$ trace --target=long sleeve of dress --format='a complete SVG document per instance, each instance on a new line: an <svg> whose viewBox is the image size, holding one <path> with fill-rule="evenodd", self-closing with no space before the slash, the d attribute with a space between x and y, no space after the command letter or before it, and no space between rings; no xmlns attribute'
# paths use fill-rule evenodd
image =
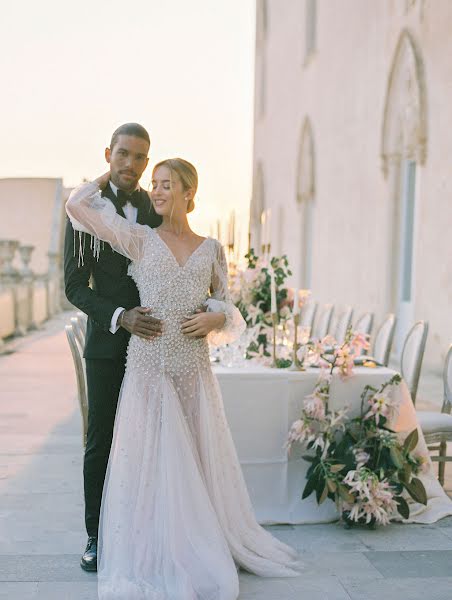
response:
<svg viewBox="0 0 452 600"><path fill-rule="evenodd" d="M102 197L98 185L94 183L84 183L72 191L66 204L66 211L71 221L74 230L88 233L103 241L108 242L114 250L132 260L139 260L142 255L144 242L148 233L146 226L132 223L117 213L115 207L111 201Z"/></svg>
<svg viewBox="0 0 452 600"><path fill-rule="evenodd" d="M232 302L228 287L228 269L226 257L222 245L217 243L215 250L212 269L211 290L211 297L206 301L207 311L218 312L224 312L226 319L223 327L208 334L208 342L212 345L218 346L234 342L246 330L246 323L237 307Z"/></svg>

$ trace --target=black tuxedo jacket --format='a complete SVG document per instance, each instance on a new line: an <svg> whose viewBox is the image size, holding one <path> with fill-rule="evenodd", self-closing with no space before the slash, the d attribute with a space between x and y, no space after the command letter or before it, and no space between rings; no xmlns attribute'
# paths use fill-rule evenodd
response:
<svg viewBox="0 0 452 600"><path fill-rule="evenodd" d="M88 315L87 331L84 355L86 359L103 358L122 358L125 354L130 335L127 331L121 328L114 334L109 331L112 315L120 305L127 310L140 305L139 293L134 282L127 273L130 260L113 250L108 243L101 243L99 259L95 258L90 248L91 238L88 234L75 232L69 219L67 219L65 236L64 263L65 294L71 303ZM140 190L141 195L137 213L137 222L152 227L157 227L161 222L161 217L157 215L153 209L148 195L144 190ZM113 202L118 213L124 217L124 213L110 185L101 194ZM79 235L81 235L84 248L83 265L79 263Z"/></svg>

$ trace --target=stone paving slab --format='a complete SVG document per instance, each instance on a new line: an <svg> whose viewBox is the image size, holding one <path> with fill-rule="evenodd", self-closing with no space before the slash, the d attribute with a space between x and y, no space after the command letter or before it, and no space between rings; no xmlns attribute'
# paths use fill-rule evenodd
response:
<svg viewBox="0 0 452 600"><path fill-rule="evenodd" d="M314 578L306 576L281 580L275 579L271 580L265 579L259 579L250 575L240 575L240 593L239 600L313 600L350 600L350 596L344 588L341 582L335 577L327 576L320 578Z"/></svg>
<svg viewBox="0 0 452 600"><path fill-rule="evenodd" d="M381 579L370 582L355 581L348 584L347 589L350 600L451 600L452 594L452 577L446 577L442 578L428 578L424 579L418 578L413 579L401 578L395 578Z"/></svg>
<svg viewBox="0 0 452 600"><path fill-rule="evenodd" d="M72 582L33 583L19 583L8 583L0 585L0 600L98 600L97 591L97 586L93 582L77 583L76 587Z"/></svg>
<svg viewBox="0 0 452 600"><path fill-rule="evenodd" d="M71 315L65 314L47 324L45 329L14 343L14 354L0 356L0 600L97 600L97 576L82 571L79 566L80 555L86 542L83 520L83 498L81 420L75 394L75 381L71 359L62 327ZM347 532L339 523L297 526L269 526L271 533L299 550L305 565L304 571L299 577L284 579L263 579L244 572L240 572L240 600L396 600L452 600L452 516L432 525L393 525L373 531L357 527ZM452 489L452 465L446 471L446 489ZM430 390L439 389L438 383L431 379Z"/></svg>
<svg viewBox="0 0 452 600"><path fill-rule="evenodd" d="M451 574L452 556L452 551L430 551L381 552L367 552L366 556L369 561L385 578L406 577L414 578L418 577L423 578L427 578L446 577Z"/></svg>
<svg viewBox="0 0 452 600"><path fill-rule="evenodd" d="M451 542L451 538L447 535L445 530L442 530L435 525L392 524L388 527L377 528L374 532L364 528L358 528L347 533L352 533L365 545L367 550L386 551L425 550L452 550Z"/></svg>

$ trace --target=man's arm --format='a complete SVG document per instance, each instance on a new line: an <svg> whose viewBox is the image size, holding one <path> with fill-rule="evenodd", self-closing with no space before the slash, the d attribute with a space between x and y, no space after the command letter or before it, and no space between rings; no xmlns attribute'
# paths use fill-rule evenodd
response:
<svg viewBox="0 0 452 600"><path fill-rule="evenodd" d="M95 259L89 247L89 236L86 236L85 249L83 263L79 265L79 232L75 232L75 257L74 253L74 230L69 219L67 219L65 236L64 257L65 292L69 301L86 314L99 326L106 332L116 333L118 325L133 334L148 339L161 335L162 327L161 321L150 316L151 309L143 307L136 307L130 310L124 310L111 300L100 296L89 287L92 264ZM117 319L114 323L112 318L115 313Z"/></svg>
<svg viewBox="0 0 452 600"><path fill-rule="evenodd" d="M89 236L85 234L80 234L86 237L85 249L83 262L84 264L79 266L79 232L75 232L75 241L74 238L74 230L68 218L67 220L65 236L64 253L64 268L65 290L66 295L69 301L86 314L99 326L107 333L110 328L112 315L119 306L110 299L101 297L89 287L89 282L91 273L92 261L95 260L89 247ZM74 242L75 244L75 257L74 254Z"/></svg>

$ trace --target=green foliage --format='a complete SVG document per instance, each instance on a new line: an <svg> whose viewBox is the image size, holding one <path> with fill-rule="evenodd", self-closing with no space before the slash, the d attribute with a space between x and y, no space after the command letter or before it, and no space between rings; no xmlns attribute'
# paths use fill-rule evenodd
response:
<svg viewBox="0 0 452 600"><path fill-rule="evenodd" d="M241 294L236 305L249 326L253 322L260 326L260 331L255 342L251 343L246 356L251 359L252 353L257 353L262 345L264 352L264 356L269 356L267 333L268 328L272 326L271 319L271 284L270 265L273 269L275 276L276 296L278 311L278 318L281 319L280 309L287 303L288 292L285 281L292 273L289 267L288 259L286 255L271 258L269 266L255 254L253 248L245 256L248 262L246 270L256 270L255 285L247 294L245 300ZM258 309L256 315L251 311L250 306ZM279 368L285 368L285 364Z"/></svg>
<svg viewBox="0 0 452 600"><path fill-rule="evenodd" d="M335 431L333 439L323 452L318 446L314 453L302 457L310 463L306 477L307 481L302 494L304 500L314 492L319 505L328 497L340 505L352 506L358 501L354 491L344 480L349 471L359 471L363 468L364 475L376 481L388 483L399 513L405 519L409 518L410 511L406 496L410 496L414 501L426 505L427 495L421 480L415 476L420 470L422 460L413 454L419 439L418 430L414 429L402 443L396 433L387 427L387 419L380 414L378 419L374 418L364 409L367 399L372 395L381 394L386 387L398 385L402 379L396 374L392 379L384 384L377 390L369 386L365 387L362 393L361 415L346 422L342 430ZM350 509L344 511L344 519L350 524ZM364 468L358 464L360 455L365 457ZM314 443L312 440L306 447L313 448Z"/></svg>

